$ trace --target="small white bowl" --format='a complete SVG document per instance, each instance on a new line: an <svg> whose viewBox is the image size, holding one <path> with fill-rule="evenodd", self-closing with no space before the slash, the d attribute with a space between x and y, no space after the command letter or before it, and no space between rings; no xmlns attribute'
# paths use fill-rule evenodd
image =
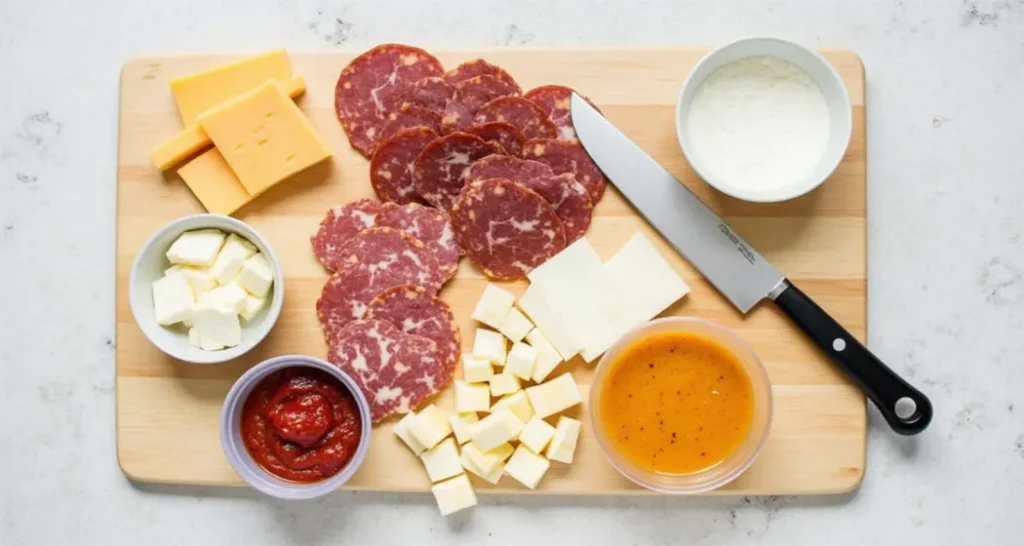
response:
<svg viewBox="0 0 1024 546"><path fill-rule="evenodd" d="M827 60L813 50L789 41L770 37L754 37L737 40L711 51L696 64L684 82L676 105L676 127L677 137L687 160L699 176L714 188L735 198L755 202L778 202L798 197L814 190L826 180L839 165L849 144L852 132L851 103L843 80ZM704 81L719 68L731 62L751 56L770 56L789 62L804 71L818 86L824 97L830 117L829 139L824 152L815 167L798 183L779 188L767 188L756 191L739 187L709 169L695 149L688 130L688 119L691 102Z"/></svg>
<svg viewBox="0 0 1024 546"><path fill-rule="evenodd" d="M136 256L129 276L129 299L132 312L139 327L153 345L170 356L181 360L199 364L213 364L227 361L243 355L260 343L267 335L279 317L284 299L284 279L278 258L269 244L259 233L246 223L227 216L212 214L197 214L177 219L162 227L148 239ZM250 320L242 319L242 336L240 345L216 351L203 350L189 343L187 331L179 325L163 326L157 323L153 310L152 283L164 276L165 269L171 266L165 255L172 243L184 232L210 228L237 234L255 245L273 267L275 277L270 296L264 308Z"/></svg>

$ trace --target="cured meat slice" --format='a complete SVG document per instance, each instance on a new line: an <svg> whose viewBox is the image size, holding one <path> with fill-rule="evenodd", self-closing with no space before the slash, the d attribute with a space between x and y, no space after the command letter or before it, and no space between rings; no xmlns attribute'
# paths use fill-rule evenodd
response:
<svg viewBox="0 0 1024 546"><path fill-rule="evenodd" d="M566 240L564 228L553 207L537 193L507 179L490 179L472 182L463 192L450 212L457 242L487 276L497 279L511 279L523 277L531 270L565 248Z"/></svg>
<svg viewBox="0 0 1024 546"><path fill-rule="evenodd" d="M416 127L425 127L440 133L441 125L441 115L429 109L409 104L404 104L399 109L388 114L387 121L381 130L378 142L382 142L390 138L399 132Z"/></svg>
<svg viewBox="0 0 1024 546"><path fill-rule="evenodd" d="M479 109L474 118L474 124L481 124L491 122L506 122L516 127L528 138L554 138L557 134L557 128L547 117L546 113L537 105L521 97L502 97L489 102Z"/></svg>
<svg viewBox="0 0 1024 546"><path fill-rule="evenodd" d="M461 256L461 250L455 241L453 229L447 216L433 208L413 203L402 206L392 203L385 203L380 209L377 219L377 225L397 229L423 242L427 251L438 260L443 282L455 276L458 269L458 263Z"/></svg>
<svg viewBox="0 0 1024 546"><path fill-rule="evenodd" d="M440 357L452 375L460 356L461 342L460 332L450 307L442 300L432 295L424 287L408 285L394 287L379 294L369 305L366 317L391 323L406 333L428 338L436 343Z"/></svg>
<svg viewBox="0 0 1024 546"><path fill-rule="evenodd" d="M400 229L378 226L364 230L341 245L338 250L339 268L358 267L368 268L372 274L381 274L414 279L413 284L428 287L435 293L439 291L444 279L438 260L429 252L422 241Z"/></svg>
<svg viewBox="0 0 1024 546"><path fill-rule="evenodd" d="M568 87L557 85L545 85L526 92L523 97L541 107L546 113L558 130L557 138L561 140L570 140L575 139L576 135L571 119L571 97L574 90ZM596 108L588 98L582 97L589 103Z"/></svg>
<svg viewBox="0 0 1024 546"><path fill-rule="evenodd" d="M413 184L417 193L430 204L443 211L448 211L454 203L463 187L463 175L470 165L477 160L492 154L502 152L497 147L474 135L460 132L455 132L437 139L426 146L415 161L413 175Z"/></svg>
<svg viewBox="0 0 1024 546"><path fill-rule="evenodd" d="M446 105L442 123L442 131L446 133L463 130L474 123L474 114L485 104L497 98L512 96L517 96L520 92L519 86L491 75L480 75L461 81L456 85L453 98Z"/></svg>
<svg viewBox="0 0 1024 546"><path fill-rule="evenodd" d="M404 333L397 326L382 320L359 320L349 324L331 337L328 350L328 360L352 377L369 402L372 422L377 423L394 414L409 413L452 381L452 373L441 357L436 343L425 337Z"/></svg>
<svg viewBox="0 0 1024 546"><path fill-rule="evenodd" d="M600 170L593 162L578 140L565 141L553 139L531 139L526 142L523 149L523 157L544 163L551 167L556 174L572 173L575 177L588 191L594 204L600 200L604 192L607 182Z"/></svg>
<svg viewBox="0 0 1024 546"><path fill-rule="evenodd" d="M492 122L479 125L474 125L467 128L465 132L476 135L486 141L495 143L501 146L509 155L516 156L521 155L522 147L526 140L526 138L520 130L514 126L510 124L502 122Z"/></svg>
<svg viewBox="0 0 1024 546"><path fill-rule="evenodd" d="M442 118L441 125L441 130L442 134L448 134L459 131L473 124L473 114L467 106L458 101L453 98L447 102Z"/></svg>
<svg viewBox="0 0 1024 546"><path fill-rule="evenodd" d="M505 70L482 59L476 59L461 64L457 67L446 72L443 77L450 84L454 85L477 76L485 75L489 75L513 85L517 89L516 96L521 94L521 88L511 75Z"/></svg>
<svg viewBox="0 0 1024 546"><path fill-rule="evenodd" d="M381 204L370 199L363 198L341 206L337 206L329 209L320 223L317 232L310 238L314 253L318 260L330 271L335 271L340 261L340 256L339 252L342 244L362 231L375 225L376 218Z"/></svg>
<svg viewBox="0 0 1024 546"><path fill-rule="evenodd" d="M550 167L540 162L508 156L492 155L476 161L466 172L465 179L466 183L480 180L494 178L501 178L529 186L531 180L544 177L550 178L555 175Z"/></svg>
<svg viewBox="0 0 1024 546"><path fill-rule="evenodd" d="M402 204L420 202L420 198L413 188L413 166L416 159L425 146L438 137L437 131L426 127L416 127L398 132L387 140L379 144L371 159L370 166L370 182L378 198L382 201Z"/></svg>
<svg viewBox="0 0 1024 546"><path fill-rule="evenodd" d="M443 113L446 103L454 94L454 87L446 82L442 77L427 77L416 81L411 84L402 92L393 95L385 106L387 111L395 111L404 104L408 104L418 106L432 110L439 114Z"/></svg>
<svg viewBox="0 0 1024 546"><path fill-rule="evenodd" d="M394 96L405 92L406 87L423 78L443 75L443 69L439 61L422 49L400 44L385 44L373 48L352 60L341 72L335 87L335 108L336 114L349 139L351 146L368 158L373 150L387 117L388 105Z"/></svg>

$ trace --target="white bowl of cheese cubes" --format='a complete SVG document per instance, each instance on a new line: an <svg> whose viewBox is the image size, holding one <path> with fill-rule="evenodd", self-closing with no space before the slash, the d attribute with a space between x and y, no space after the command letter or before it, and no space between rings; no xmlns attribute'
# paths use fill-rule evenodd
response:
<svg viewBox="0 0 1024 546"><path fill-rule="evenodd" d="M130 275L130 305L137 324L150 341L166 354L180 360L202 364L220 363L243 355L262 341L278 319L283 302L284 282L278 259L265 239L246 223L230 217L212 214L199 214L181 218L166 225L152 235L136 256Z"/></svg>

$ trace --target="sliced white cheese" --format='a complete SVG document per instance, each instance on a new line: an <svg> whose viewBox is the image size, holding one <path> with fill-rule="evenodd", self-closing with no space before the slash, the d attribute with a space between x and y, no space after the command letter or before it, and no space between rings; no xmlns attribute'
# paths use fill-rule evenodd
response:
<svg viewBox="0 0 1024 546"><path fill-rule="evenodd" d="M416 417L415 413L411 412L406 415L393 426L393 431L399 438L417 457L427 449L412 434L410 430L411 423Z"/></svg>
<svg viewBox="0 0 1024 546"><path fill-rule="evenodd" d="M463 469L459 460L459 454L454 438L448 438L420 455L428 474L432 482L437 482L456 475L461 474Z"/></svg>
<svg viewBox="0 0 1024 546"><path fill-rule="evenodd" d="M256 247L246 240L236 234L232 233L226 239L209 271L210 275L220 284L226 284L238 275L244 262L257 251Z"/></svg>
<svg viewBox="0 0 1024 546"><path fill-rule="evenodd" d="M570 373L565 373L543 384L524 389L536 416L542 419L560 412L582 402L582 397L578 387Z"/></svg>
<svg viewBox="0 0 1024 546"><path fill-rule="evenodd" d="M471 384L464 381L455 381L455 385L456 411L460 413L481 412L489 412L491 395L490 388L487 384Z"/></svg>
<svg viewBox="0 0 1024 546"><path fill-rule="evenodd" d="M520 342L515 342L506 359L506 364L503 373L507 374L511 374L526 381L530 381L537 359L537 351L530 345Z"/></svg>
<svg viewBox="0 0 1024 546"><path fill-rule="evenodd" d="M199 347L205 350L217 350L236 346L241 343L241 328L237 311L222 306L216 303L205 304L200 303L193 308L191 319Z"/></svg>
<svg viewBox="0 0 1024 546"><path fill-rule="evenodd" d="M484 451L488 451L517 438L525 424L510 410L506 408L496 412L492 413L473 426L471 438L478 448Z"/></svg>
<svg viewBox="0 0 1024 546"><path fill-rule="evenodd" d="M515 376L509 373L501 373L493 376L490 381L490 395L497 397L513 393L521 389L521 385L519 379Z"/></svg>
<svg viewBox="0 0 1024 546"><path fill-rule="evenodd" d="M535 453L542 453L544 449L552 438L556 429L542 419L535 418L526 424L518 439L520 443L528 448Z"/></svg>
<svg viewBox="0 0 1024 546"><path fill-rule="evenodd" d="M518 309L512 308L507 315L498 328L499 332L509 339L513 343L521 341L525 336L534 326L527 317Z"/></svg>
<svg viewBox="0 0 1024 546"><path fill-rule="evenodd" d="M488 359L474 357L471 353L462 354L463 376L466 381L473 383L488 382L493 375L493 369Z"/></svg>
<svg viewBox="0 0 1024 546"><path fill-rule="evenodd" d="M173 264L179 264L208 267L213 264L226 238L226 233L216 229L204 229L186 232L179 236L171 245L166 253L167 259Z"/></svg>
<svg viewBox="0 0 1024 546"><path fill-rule="evenodd" d="M537 383L541 383L562 361L561 356L550 342L537 327L527 334L526 338L529 343L537 351L537 359L532 374L531 379Z"/></svg>
<svg viewBox="0 0 1024 546"><path fill-rule="evenodd" d="M561 416L557 423L553 437L547 451L546 455L549 459L566 463L572 463L574 459L574 453L576 448L581 427L580 421L565 416Z"/></svg>
<svg viewBox="0 0 1024 546"><path fill-rule="evenodd" d="M470 441L471 437L472 428L479 420L477 413L457 413L449 416L449 424L457 441L460 445Z"/></svg>
<svg viewBox="0 0 1024 546"><path fill-rule="evenodd" d="M583 342L577 335L571 317L565 312L559 312L551 307L540 289L531 284L519 299L518 305L529 317L536 326L550 342L564 360L567 361L579 354L583 347Z"/></svg>
<svg viewBox="0 0 1024 546"><path fill-rule="evenodd" d="M511 444L506 442L493 449L485 451L481 449L474 442L470 442L463 447L463 452L468 453L468 455L478 469L485 474L490 472L498 465L505 461L513 453L514 449Z"/></svg>
<svg viewBox="0 0 1024 546"><path fill-rule="evenodd" d="M683 280L672 268L643 233L637 232L605 265L615 282L616 286L637 312L639 321L646 321L655 317L689 292L689 288Z"/></svg>
<svg viewBox="0 0 1024 546"><path fill-rule="evenodd" d="M497 366L504 366L506 355L506 340L500 333L482 328L478 328L475 334L473 347L471 353L474 357L487 360Z"/></svg>
<svg viewBox="0 0 1024 546"><path fill-rule="evenodd" d="M488 473L482 472L471 459L468 451L464 448L460 455L460 462L465 469L492 484L498 484L502 475L504 474L504 463L499 463Z"/></svg>
<svg viewBox="0 0 1024 546"><path fill-rule="evenodd" d="M520 390L502 398L491 407L490 412L494 413L506 408L511 410L523 423L530 421L534 414L532 407L526 395L525 391Z"/></svg>
<svg viewBox="0 0 1024 546"><path fill-rule="evenodd" d="M154 316L158 324L165 325L173 324L191 319L193 308L195 303L192 289L184 276L177 274L171 274L163 277L153 283L152 287Z"/></svg>
<svg viewBox="0 0 1024 546"><path fill-rule="evenodd" d="M512 477L528 488L533 489L538 485L541 479L550 466L549 460L529 450L526 446L520 445L515 451L505 466L505 473Z"/></svg>
<svg viewBox="0 0 1024 546"><path fill-rule="evenodd" d="M432 492L442 515L446 516L463 509L471 507L477 504L474 490L468 476L463 474L437 484L432 487Z"/></svg>
<svg viewBox="0 0 1024 546"><path fill-rule="evenodd" d="M257 253L244 261L234 281L248 292L253 295L260 298L266 298L270 288L274 281L274 272L273 268L267 259L261 253Z"/></svg>
<svg viewBox="0 0 1024 546"><path fill-rule="evenodd" d="M513 294L493 284L489 283L485 288L471 315L473 319L489 326L498 330L508 313L512 309L515 298Z"/></svg>
<svg viewBox="0 0 1024 546"><path fill-rule="evenodd" d="M449 422L439 409L435 406L431 404L422 410L411 419L409 423L409 430L412 435L424 448L429 449L435 446L452 432Z"/></svg>

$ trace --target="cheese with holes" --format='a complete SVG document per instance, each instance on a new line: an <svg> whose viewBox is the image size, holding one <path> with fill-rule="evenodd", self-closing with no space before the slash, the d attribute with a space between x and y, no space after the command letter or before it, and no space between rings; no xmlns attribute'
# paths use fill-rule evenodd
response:
<svg viewBox="0 0 1024 546"><path fill-rule="evenodd" d="M218 150L210 149L180 168L177 172L196 198L209 213L231 215L251 200L252 196L241 184Z"/></svg>
<svg viewBox="0 0 1024 546"><path fill-rule="evenodd" d="M689 287L655 248L649 239L642 232L638 232L604 265L612 277L619 291L636 311L638 323L652 319L688 293Z"/></svg>
<svg viewBox="0 0 1024 546"><path fill-rule="evenodd" d="M513 393L521 389L521 385L518 378L510 373L501 373L493 376L490 381L490 395L497 397Z"/></svg>
<svg viewBox="0 0 1024 546"><path fill-rule="evenodd" d="M561 416L556 425L554 434L548 448L546 455L551 460L567 463L572 463L574 459L574 454L578 441L579 434L581 427L580 421L565 416Z"/></svg>
<svg viewBox="0 0 1024 546"><path fill-rule="evenodd" d="M506 340L500 333L482 328L476 330L472 351L472 355L477 358L484 359L499 367L504 366L506 357Z"/></svg>
<svg viewBox="0 0 1024 546"><path fill-rule="evenodd" d="M498 465L504 462L513 453L514 449L510 443L504 443L490 450L485 451L479 448L474 442L470 442L463 447L463 452L468 453L470 459L476 467L485 474L490 472Z"/></svg>
<svg viewBox="0 0 1024 546"><path fill-rule="evenodd" d="M440 511L443 516L474 506L477 502L473 488L468 476L463 474L437 484L432 487L432 491Z"/></svg>
<svg viewBox="0 0 1024 546"><path fill-rule="evenodd" d="M493 284L488 283L485 288L472 313L471 318L495 329L499 328L510 310L512 309L515 298L511 293Z"/></svg>
<svg viewBox="0 0 1024 546"><path fill-rule="evenodd" d="M531 346L524 343L518 342L513 345L506 359L506 364L503 373L510 374L527 381L531 379L532 374L537 358L537 351Z"/></svg>
<svg viewBox="0 0 1024 546"><path fill-rule="evenodd" d="M449 416L449 424L454 434L456 440L460 445L469 442L471 438L472 427L479 421L478 415L472 412L470 413L457 413Z"/></svg>
<svg viewBox="0 0 1024 546"><path fill-rule="evenodd" d="M578 387L570 373L565 373L545 383L524 389L537 418L544 418L553 415L578 404L583 400Z"/></svg>
<svg viewBox="0 0 1024 546"><path fill-rule="evenodd" d="M449 435L452 431L449 423L447 419L437 407L431 404L421 410L409 423L409 429L412 435L427 449L432 448Z"/></svg>
<svg viewBox="0 0 1024 546"><path fill-rule="evenodd" d="M504 463L498 463L491 471L486 473L477 467L470 457L469 451L464 448L460 455L460 462L463 468L490 483L495 485L499 483L501 477L504 473Z"/></svg>
<svg viewBox="0 0 1024 546"><path fill-rule="evenodd" d="M520 445L515 451L505 466L505 473L512 477L528 488L535 489L550 466L549 460L529 450L526 446Z"/></svg>
<svg viewBox="0 0 1024 546"><path fill-rule="evenodd" d="M417 456L424 452L426 449L421 442L412 435L410 427L412 422L416 417L415 413L411 412L406 415L394 425L393 430L396 436Z"/></svg>
<svg viewBox="0 0 1024 546"><path fill-rule="evenodd" d="M472 429L471 438L478 448L484 451L488 451L517 438L525 424L508 408L492 413L478 422Z"/></svg>
<svg viewBox="0 0 1024 546"><path fill-rule="evenodd" d="M432 482L437 482L462 473L462 468L459 458L459 454L454 438L447 438L435 446L422 453L420 457Z"/></svg>
<svg viewBox="0 0 1024 546"><path fill-rule="evenodd" d="M282 50L275 50L216 67L209 70L177 78L170 82L170 87L183 123L188 127L195 125L202 113L230 98L250 90L270 80L287 81L292 75L292 67L286 52Z"/></svg>
<svg viewBox="0 0 1024 546"><path fill-rule="evenodd" d="M578 336L571 319L565 310L557 311L550 306L541 289L531 284L519 299L518 305L526 314L549 341L561 356L563 360L569 360L579 353L583 347L582 341Z"/></svg>
<svg viewBox="0 0 1024 546"><path fill-rule="evenodd" d="M526 395L525 391L520 390L502 398L491 407L491 414L506 408L511 410L522 422L527 422L533 417L534 413L529 401Z"/></svg>
<svg viewBox="0 0 1024 546"><path fill-rule="evenodd" d="M460 413L479 412L484 412L489 411L491 394L488 384L472 384L462 381L456 380L455 385L456 411Z"/></svg>
<svg viewBox="0 0 1024 546"><path fill-rule="evenodd" d="M552 438L555 432L555 428L542 419L535 418L528 422L520 434L519 439L520 443L528 448L535 453L542 453L544 449Z"/></svg>
<svg viewBox="0 0 1024 546"><path fill-rule="evenodd" d="M550 342L539 329L535 328L527 334L526 338L528 342L537 352L537 358L530 378L537 383L542 383L558 365L562 362L562 358Z"/></svg>
<svg viewBox="0 0 1024 546"><path fill-rule="evenodd" d="M498 330L513 343L521 341L529 331L533 328L533 324L529 320L519 309L512 308L499 327Z"/></svg>
<svg viewBox="0 0 1024 546"><path fill-rule="evenodd" d="M489 360L475 357L469 353L462 354L463 375L465 380L473 383L488 382L493 375L493 369Z"/></svg>

